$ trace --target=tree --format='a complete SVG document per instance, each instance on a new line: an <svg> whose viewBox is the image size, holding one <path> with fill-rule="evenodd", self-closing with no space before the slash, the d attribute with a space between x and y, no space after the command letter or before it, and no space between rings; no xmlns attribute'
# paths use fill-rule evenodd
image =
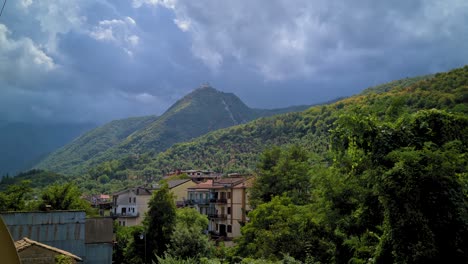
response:
<svg viewBox="0 0 468 264"><path fill-rule="evenodd" d="M271 260L279 260L288 255L300 261L318 261L321 263L330 263L332 260L334 250L335 252L334 244L330 242L332 235L324 227L319 225L314 219L310 206L306 205L303 206L295 205L289 197L273 197L272 201L260 205L249 214L250 220L242 229L242 235L237 242L236 251L240 256L249 257L270 259Z"/></svg>
<svg viewBox="0 0 468 264"><path fill-rule="evenodd" d="M383 122L374 117L365 117L357 115L346 115L338 121L333 132L333 143L337 154L334 167L342 173L349 182L356 182L361 186L366 186L364 197L361 192L352 194L347 200L356 201L358 206L354 206L346 213L339 216L340 220L355 217L354 221L343 222L365 223L357 228L339 230L344 234L344 243L354 252L350 254L357 258L358 248L376 248L375 252L370 256L370 250L366 256L359 258L359 262L374 256L376 263L439 263L449 259L459 263L467 263L468 233L468 207L465 187L466 181L466 170L468 166L466 155L468 144L468 118L462 115L457 115L434 109L421 111L402 117L395 122ZM361 243L369 232L363 228L381 227L384 233L380 236L374 233L377 238L377 248L372 240L366 246ZM368 214L372 211L382 211L383 220L379 225L379 214ZM375 205L376 196L379 206L363 206L368 201Z"/></svg>
<svg viewBox="0 0 468 264"><path fill-rule="evenodd" d="M208 228L208 219L205 215L201 215L196 209L190 208L177 209L176 220L176 227L174 232L171 237L170 245L167 251L167 254L173 257L181 259L186 259L193 258L198 259L201 257L209 257L212 255L213 247L206 234L202 232Z"/></svg>
<svg viewBox="0 0 468 264"><path fill-rule="evenodd" d="M146 258L149 260L156 261L156 256L163 256L171 239L176 223L176 208L174 200L174 196L171 192L167 184L163 184L161 188L154 192L149 202L149 209L144 222L146 227L147 245L147 249Z"/></svg>
<svg viewBox="0 0 468 264"><path fill-rule="evenodd" d="M251 192L251 203L254 207L262 203L269 202L275 196L280 196L284 194L292 199L293 203L302 205L308 203L310 199L310 182L308 158L307 151L296 145L286 149L282 149L278 147L274 147L264 152L261 156L259 164L257 166L258 174Z"/></svg>
<svg viewBox="0 0 468 264"><path fill-rule="evenodd" d="M42 193L41 198L42 200L38 209L45 210L46 206L50 206L50 210L85 210L87 214L95 214L94 210L91 208L90 204L81 198L81 192L78 188L73 182L71 182L64 184L54 184L45 189Z"/></svg>
<svg viewBox="0 0 468 264"><path fill-rule="evenodd" d="M13 211L24 210L26 204L26 200L30 194L32 190L30 186L30 181L22 181L18 184L15 184L8 186L7 190L3 192L0 192L0 211L8 211L12 210Z"/></svg>
<svg viewBox="0 0 468 264"><path fill-rule="evenodd" d="M465 170L468 163L460 141L446 143L441 149L434 144L429 142L421 151L413 148L405 148L390 153L388 157L394 163L393 167L384 174L380 187L381 199L385 209L385 216L384 235L382 240L381 249L378 253L378 261L389 257L390 251L394 262L403 263L440 263L449 259L455 263L468 263L468 209L462 186L455 175L461 170Z"/></svg>

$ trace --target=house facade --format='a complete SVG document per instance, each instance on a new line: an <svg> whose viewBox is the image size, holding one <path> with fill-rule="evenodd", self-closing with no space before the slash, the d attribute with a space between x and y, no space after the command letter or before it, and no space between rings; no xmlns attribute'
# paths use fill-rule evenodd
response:
<svg viewBox="0 0 468 264"><path fill-rule="evenodd" d="M253 178L235 175L234 176L218 179L211 180L197 184L197 186L188 189L188 198L186 205L197 209L200 213L208 216L209 220L209 225L208 229L214 238L221 237L227 240L230 240L241 235L241 226L245 224L247 220L247 214L250 210L247 191L251 186Z"/></svg>
<svg viewBox="0 0 468 264"><path fill-rule="evenodd" d="M153 192L161 187L161 186L157 184L150 187L141 186L127 189L117 193L113 194L113 202L111 211L111 215L115 218L119 225L124 226L130 226L141 225L144 219L145 214L148 210L148 205ZM183 206L185 200L187 195L187 188L197 185L189 179L185 179L183 180L172 180L167 182L169 188L174 195L174 202L179 206Z"/></svg>
<svg viewBox="0 0 468 264"><path fill-rule="evenodd" d="M111 216L122 226L129 226L140 225L144 218L144 214L148 209L148 204L154 189L145 187L138 187L130 188L114 194L112 196L113 204L112 202Z"/></svg>

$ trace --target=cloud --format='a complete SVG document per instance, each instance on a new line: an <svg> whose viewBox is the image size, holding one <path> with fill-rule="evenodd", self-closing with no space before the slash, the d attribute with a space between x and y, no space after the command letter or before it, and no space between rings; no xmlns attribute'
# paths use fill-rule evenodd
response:
<svg viewBox="0 0 468 264"><path fill-rule="evenodd" d="M447 70L464 65L468 60L468 27L468 2L461 0L428 0L380 2L368 0L347 1L337 0L259 0L255 1L173 0L143 0L121 1L99 0L22 0L8 5L0 21L0 119L23 120L45 120L106 121L122 117L161 113L172 103L201 83L209 82L219 89L237 94L251 107L279 107L297 104L310 104L356 93L369 86L396 79Z"/></svg>
<svg viewBox="0 0 468 264"><path fill-rule="evenodd" d="M33 82L42 74L46 74L56 68L56 65L53 59L39 46L29 38L12 39L11 33L5 25L0 24L0 81L4 81L8 83L17 85L22 83Z"/></svg>
<svg viewBox="0 0 468 264"><path fill-rule="evenodd" d="M339 61L343 64L356 63L361 58L378 59L386 53L402 56L412 44L417 43L424 45L441 42L442 39L450 38L454 41L461 41L460 34L466 33L468 2L459 0L445 1L436 0L430 1L395 1L377 4L373 1L357 1L349 2L333 0L312 1L304 0L294 2L282 0L246 1L219 1L203 0L199 1L134 1L134 8L144 4L164 7L173 10L176 17L173 21L181 30L191 35L193 54L213 70L219 70L227 60L234 59L240 64L257 70L266 80L284 80L294 78L322 78L324 73L319 69L340 68Z"/></svg>
<svg viewBox="0 0 468 264"><path fill-rule="evenodd" d="M136 24L135 20L128 16L123 19L119 19L105 20L99 21L98 25L93 28L89 33L91 37L99 41L106 41L111 42L119 46L124 50L130 55L132 55L131 49L138 45L140 38L134 33Z"/></svg>

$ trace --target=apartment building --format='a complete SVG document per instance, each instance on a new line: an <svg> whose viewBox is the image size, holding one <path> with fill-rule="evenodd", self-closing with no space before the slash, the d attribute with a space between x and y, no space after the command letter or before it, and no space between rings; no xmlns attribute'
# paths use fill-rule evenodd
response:
<svg viewBox="0 0 468 264"><path fill-rule="evenodd" d="M141 225L144 219L145 214L148 210L148 205L152 195L152 193L160 188L160 184L156 184L149 187L141 186L127 189L112 195L113 199L111 214L121 226L128 226ZM189 179L185 179L183 180L172 180L167 182L168 185L171 191L174 195L174 202L179 206L183 206L187 196L187 188L197 185Z"/></svg>
<svg viewBox="0 0 468 264"><path fill-rule="evenodd" d="M251 177L236 175L232 175L229 177L215 179L200 183L193 187L188 189L188 198L184 204L196 208L199 212L208 216L209 220L209 230L213 237L221 237L228 240L237 237L241 235L240 229L247 221L247 214L250 210L247 189L251 187L253 178Z"/></svg>

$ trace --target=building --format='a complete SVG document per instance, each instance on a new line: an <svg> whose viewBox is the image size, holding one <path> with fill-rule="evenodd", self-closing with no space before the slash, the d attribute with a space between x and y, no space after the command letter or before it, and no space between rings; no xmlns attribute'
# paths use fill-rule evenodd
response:
<svg viewBox="0 0 468 264"><path fill-rule="evenodd" d="M15 246L19 256L22 264L55 264L57 256L64 256L69 258L72 263L80 262L83 260L81 258L69 252L35 241L25 237L22 239L15 242Z"/></svg>
<svg viewBox="0 0 468 264"><path fill-rule="evenodd" d="M247 221L247 214L250 210L248 199L247 189L252 185L253 177L246 177L238 175L233 175L229 177L211 180L200 183L193 187L188 189L188 198L185 202L186 205L196 208L199 212L208 216L209 220L209 225L208 229L212 236L216 238L220 237L225 239L230 240L241 235L240 229Z"/></svg>
<svg viewBox="0 0 468 264"><path fill-rule="evenodd" d="M188 178L197 183L205 181L210 179L214 179L221 178L223 174L211 171L205 170L181 170L180 169L167 173L164 177L164 179L168 179L175 176L183 174L187 174Z"/></svg>
<svg viewBox="0 0 468 264"><path fill-rule="evenodd" d="M111 218L86 218L85 211L50 211L48 212L4 212L0 213L14 241L18 241L26 238L30 241L34 241L48 246L52 248L63 250L83 260L84 263L99 264L112 264L113 232L113 223ZM40 251L37 247L45 247L32 243L36 251ZM46 251L42 250L43 254L47 255Z"/></svg>
<svg viewBox="0 0 468 264"><path fill-rule="evenodd" d="M117 193L113 194L113 202L111 214L121 226L128 226L141 225L145 215L148 210L148 204L154 191L161 187L157 184L150 187L141 186L127 189ZM182 180L174 180L166 181L175 198L175 203L180 207L184 205L184 200L186 200L187 192L187 188L197 185L189 179L184 179Z"/></svg>
<svg viewBox="0 0 468 264"><path fill-rule="evenodd" d="M111 216L116 219L121 226L130 226L139 225L143 222L144 214L148 209L148 204L152 194L153 188L149 188L141 186L138 187L130 188L119 192L112 195L113 199L112 207L111 212Z"/></svg>

